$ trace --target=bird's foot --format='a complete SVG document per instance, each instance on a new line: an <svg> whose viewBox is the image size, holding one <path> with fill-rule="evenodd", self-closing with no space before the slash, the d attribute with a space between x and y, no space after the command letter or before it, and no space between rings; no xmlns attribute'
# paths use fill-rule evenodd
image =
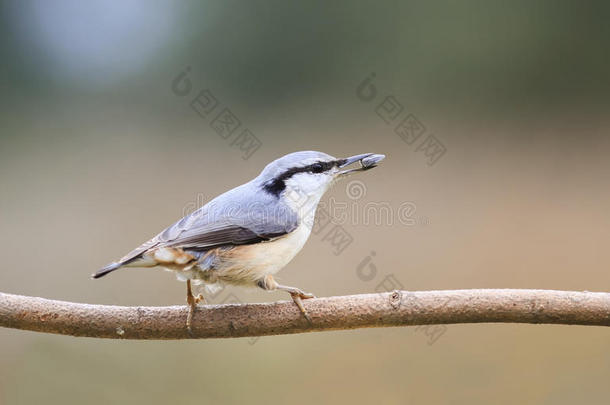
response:
<svg viewBox="0 0 610 405"><path fill-rule="evenodd" d="M272 275L267 275L266 277L258 282L258 286L268 291L272 291L277 289L288 292L291 296L294 302L310 325L314 325L313 324L312 320L304 306L302 302L303 299L310 299L316 297L312 294L305 292L298 288L278 284L274 279Z"/></svg>
<svg viewBox="0 0 610 405"><path fill-rule="evenodd" d="M302 301L303 298L307 299L310 298L314 298L310 293L306 296L305 296L298 294L291 294L293 300L303 315L310 325L314 325L313 324L312 320L307 311L304 307Z"/></svg>
<svg viewBox="0 0 610 405"><path fill-rule="evenodd" d="M187 296L187 304L189 308L186 321L186 326L188 334L192 337L193 337L192 326L192 321L194 313L196 309L196 298L191 295L192 296Z"/></svg>
<svg viewBox="0 0 610 405"><path fill-rule="evenodd" d="M207 302L202 294L195 296L192 293L190 280L187 280L187 296L186 300L189 307L189 310L187 315L186 326L189 336L193 337L192 326L192 322L194 313L197 307L197 304L201 302L205 304Z"/></svg>
<svg viewBox="0 0 610 405"><path fill-rule="evenodd" d="M316 297L313 294L305 292L297 288L291 287L290 286L290 290L287 290L290 294L294 302L297 306L310 325L314 325L313 324L312 320L304 306L302 300L305 299L311 299Z"/></svg>

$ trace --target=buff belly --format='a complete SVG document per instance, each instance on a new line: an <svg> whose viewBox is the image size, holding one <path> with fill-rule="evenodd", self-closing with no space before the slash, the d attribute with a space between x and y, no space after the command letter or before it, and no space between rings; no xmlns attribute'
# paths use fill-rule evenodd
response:
<svg viewBox="0 0 610 405"><path fill-rule="evenodd" d="M149 260L155 261L157 265L175 272L178 279L183 280L191 279L195 283L214 284L223 283L237 285L248 285L255 286L257 282L266 276L275 274L289 263L302 248L309 237L311 229L305 225L301 225L289 234L270 241L247 245L241 245L228 248L218 248L199 254L172 248L162 248L150 253Z"/></svg>

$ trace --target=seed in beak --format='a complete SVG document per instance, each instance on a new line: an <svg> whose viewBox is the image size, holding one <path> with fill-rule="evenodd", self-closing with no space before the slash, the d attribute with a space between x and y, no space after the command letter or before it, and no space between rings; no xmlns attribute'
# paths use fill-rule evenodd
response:
<svg viewBox="0 0 610 405"><path fill-rule="evenodd" d="M369 169L376 166L376 164L385 158L385 155L381 154L373 154L362 159L360 162L362 166L363 170Z"/></svg>

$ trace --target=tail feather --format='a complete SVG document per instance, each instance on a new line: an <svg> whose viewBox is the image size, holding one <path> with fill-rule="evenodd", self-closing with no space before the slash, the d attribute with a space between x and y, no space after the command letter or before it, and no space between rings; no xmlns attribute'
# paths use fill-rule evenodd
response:
<svg viewBox="0 0 610 405"><path fill-rule="evenodd" d="M115 263L111 263L99 270L95 273L92 276L93 280L101 277L120 268L123 264L114 262Z"/></svg>

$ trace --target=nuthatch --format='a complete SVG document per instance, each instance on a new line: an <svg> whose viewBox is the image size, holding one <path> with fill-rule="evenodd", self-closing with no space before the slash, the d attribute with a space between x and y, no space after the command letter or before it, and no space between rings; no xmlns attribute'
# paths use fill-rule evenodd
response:
<svg viewBox="0 0 610 405"><path fill-rule="evenodd" d="M187 319L187 327L190 333L193 313L197 303L205 301L202 295L196 297L192 295L191 284L202 284L210 290L225 284L248 286L256 286L269 291L278 289L288 292L305 317L311 321L300 300L315 297L297 288L278 284L273 276L294 258L301 249L310 235L317 206L322 196L335 181L349 173L370 169L383 159L384 155L368 153L341 159L317 151L302 151L286 155L268 164L256 178L217 197L199 209L181 219L150 240L117 261L105 266L94 274L92 278L98 278L122 267L161 267L176 272L178 279L186 281L189 312ZM349 169L345 167L357 162L361 163L359 167Z"/></svg>

